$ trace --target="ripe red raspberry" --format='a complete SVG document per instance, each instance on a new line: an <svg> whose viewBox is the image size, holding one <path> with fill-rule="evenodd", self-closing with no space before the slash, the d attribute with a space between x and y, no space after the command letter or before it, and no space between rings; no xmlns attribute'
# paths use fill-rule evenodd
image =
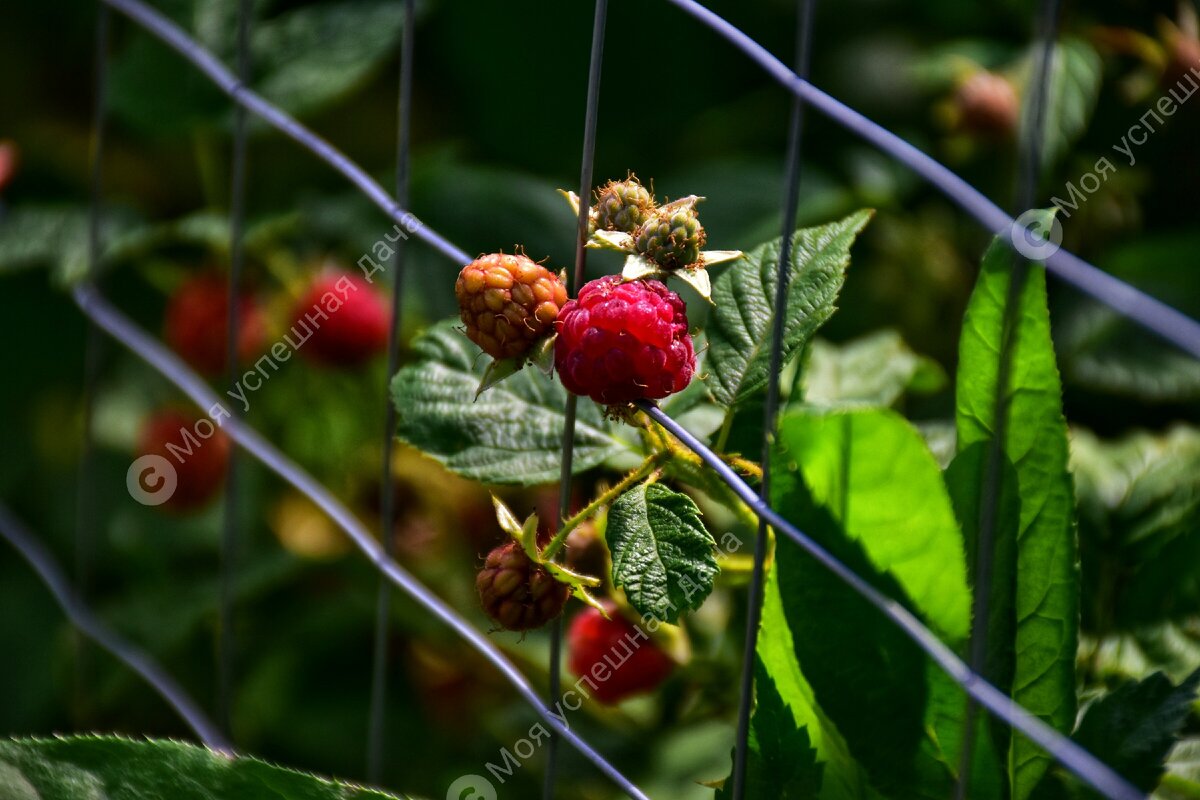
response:
<svg viewBox="0 0 1200 800"><path fill-rule="evenodd" d="M654 642L636 631L635 626L619 615L612 603L605 603L610 619L606 619L597 609L588 607L574 618L568 631L569 667L577 677L589 676L594 684L593 695L603 703L613 704L633 695L653 691L672 673L675 663Z"/></svg>
<svg viewBox="0 0 1200 800"><path fill-rule="evenodd" d="M484 567L477 575L476 584L484 611L504 629L512 631L525 631L541 627L560 614L570 594L570 588L565 584L555 580L543 566L534 563L516 541L509 541L494 548L487 556Z"/></svg>
<svg viewBox="0 0 1200 800"><path fill-rule="evenodd" d="M480 257L463 268L456 282L455 291L467 336L489 355L497 359L518 358L529 352L535 341L549 332L561 308L567 301L566 289L556 275L523 255L488 254Z"/></svg>
<svg viewBox="0 0 1200 800"><path fill-rule="evenodd" d="M328 271L317 276L296 306L293 316L293 325L302 333L305 326L312 331L311 338L299 344L299 350L308 360L325 366L354 367L361 365L386 349L392 318L390 305L363 276L343 271Z"/></svg>
<svg viewBox="0 0 1200 800"><path fill-rule="evenodd" d="M177 478L176 489L161 506L172 511L185 512L200 508L216 497L225 479L231 445L226 434L207 418L173 409L164 409L153 414L143 425L139 438L138 455L158 455L165 459L175 471ZM157 487L146 486L148 492Z"/></svg>
<svg viewBox="0 0 1200 800"><path fill-rule="evenodd" d="M165 316L164 337L168 345L196 370L208 376L220 375L225 370L228 315L227 280L217 273L206 273L189 279L176 290L168 302ZM237 300L238 328L237 352L240 366L249 363L262 350L266 336L266 322L263 312L251 293L242 293Z"/></svg>
<svg viewBox="0 0 1200 800"><path fill-rule="evenodd" d="M563 306L556 323L555 365L564 386L572 393L589 396L598 403L608 405L629 403L638 399L659 399L685 388L692 379L695 369L695 357L684 302L659 281L653 280L624 283L619 276L607 276L587 283L576 298Z"/></svg>

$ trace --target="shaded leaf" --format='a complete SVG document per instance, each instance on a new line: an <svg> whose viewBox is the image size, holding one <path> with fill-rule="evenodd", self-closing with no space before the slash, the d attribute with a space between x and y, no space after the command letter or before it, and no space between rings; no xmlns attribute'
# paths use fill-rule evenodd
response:
<svg viewBox="0 0 1200 800"><path fill-rule="evenodd" d="M852 405L891 406L908 390L926 393L938 391L946 385L947 377L938 363L912 351L895 330L881 330L841 345L836 345L817 338L813 342L804 373L804 389L803 402L820 406L847 406Z"/></svg>
<svg viewBox="0 0 1200 800"><path fill-rule="evenodd" d="M457 330L453 319L429 328L413 345L415 360L396 374L391 388L399 419L397 436L462 476L489 483L533 485L558 479L566 393L559 383L535 370L522 370L472 401L486 365L476 346ZM619 437L616 426L603 419L597 406L585 399L578 406L574 467L576 474L596 466L608 458L637 446Z"/></svg>
<svg viewBox="0 0 1200 800"><path fill-rule="evenodd" d="M714 540L700 520L700 512L691 498L656 483L634 487L618 497L609 512L605 537L612 554L612 575L614 586L623 587L631 605L642 615L649 615L661 621L675 623L682 611L698 608L711 591L717 571Z"/></svg>

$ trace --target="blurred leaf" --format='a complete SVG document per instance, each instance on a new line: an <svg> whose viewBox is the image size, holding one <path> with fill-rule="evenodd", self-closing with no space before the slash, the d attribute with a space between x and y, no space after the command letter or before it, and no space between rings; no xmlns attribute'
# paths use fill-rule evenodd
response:
<svg viewBox="0 0 1200 800"><path fill-rule="evenodd" d="M237 797L241 800L385 800L393 795L275 766L247 756L232 757L182 742L162 740L136 741L108 736L80 736L65 738L0 741L0 796L17 800L73 800L84 797L119 797L123 800L157 800L166 796L176 800L214 800Z"/></svg>
<svg viewBox="0 0 1200 800"><path fill-rule="evenodd" d="M254 87L265 97L293 114L304 115L321 108L357 87L388 58L399 39L404 16L402 3L395 0L345 0L301 6L257 23L252 28L252 61L255 71Z"/></svg>
<svg viewBox="0 0 1200 800"><path fill-rule="evenodd" d="M706 330L710 345L708 360L710 390L717 401L727 407L746 400L766 386L770 364L770 346L776 278L782 238L756 248L724 270L713 282L713 300L716 306ZM792 244L792 278L789 289L788 316L785 326L783 360L785 364L835 311L835 302L843 282L852 243L871 217L872 211L861 210L836 223L796 231Z"/></svg>
<svg viewBox="0 0 1200 800"><path fill-rule="evenodd" d="M1094 603L1084 613L1090 627L1106 634L1110 628L1129 630L1170 619L1182 619L1200 611L1200 431L1180 424L1161 434L1134 432L1114 441L1103 441L1085 429L1075 428L1072 433L1072 467L1076 477L1085 586Z"/></svg>
<svg viewBox="0 0 1200 800"><path fill-rule="evenodd" d="M963 323L956 396L958 453L974 452L976 468L958 472L964 482L954 490L964 531L972 537L985 509L992 509L997 548L1006 536L1015 540L1015 576L1002 560L991 566L996 586L1015 580L1010 608L994 608L1000 596L993 596L993 613L1011 614L1016 627L1012 641L992 641L990 652L1015 654L1010 691L1014 700L1060 731L1069 732L1074 725L1075 681L1079 593L1071 477L1067 469L1068 449L1059 378L1050 336L1044 269L1030 264L1019 295L1010 342L1004 342L1005 305L1009 294L1013 258L1005 243L996 239L988 249ZM1040 747L1021 736L1014 736L1008 760L1013 798L1027 799L1051 762ZM1006 498L1017 498L1018 530L1005 530ZM1007 376L1001 379L1001 351L1011 347L1012 357ZM991 460L987 448L999 448L999 459ZM989 637L1006 636L1004 629L989 632ZM998 417L998 408L1007 412L1003 424Z"/></svg>
<svg viewBox="0 0 1200 800"><path fill-rule="evenodd" d="M413 344L415 361L398 372L392 382L391 393L399 415L398 436L462 476L488 483L532 485L558 480L566 393L559 383L534 369L525 369L472 401L486 363L478 349L457 328L457 320L447 320L432 327ZM574 472L578 474L635 445L619 436L617 426L605 420L595 404L585 399L579 403L575 443Z"/></svg>
<svg viewBox="0 0 1200 800"><path fill-rule="evenodd" d="M623 587L631 605L642 615L649 615L661 621L675 623L683 611L696 609L711 593L717 570L714 539L700 521L700 512L691 498L656 483L634 487L618 497L609 512L605 537L612 554L612 578L614 586Z"/></svg>
<svg viewBox="0 0 1200 800"><path fill-rule="evenodd" d="M1125 396L1144 402L1188 403L1200 400L1200 361L1178 350L1137 328L1115 312L1094 302L1087 302L1072 310L1056 328L1056 341L1066 383L1087 389Z"/></svg>
<svg viewBox="0 0 1200 800"><path fill-rule="evenodd" d="M777 798L781 800L802 800L817 796L822 783L822 767L817 761L806 730L796 725L794 717L761 660L755 659L755 704L747 744L749 753L746 764L745 796L753 798ZM716 794L716 800L726 800L733 797L731 775Z"/></svg>
<svg viewBox="0 0 1200 800"><path fill-rule="evenodd" d="M887 407L893 405L907 389L923 393L936 392L945 386L948 377L935 361L912 352L895 330L881 330L842 345L837 345L815 338L804 374L805 389L803 401L812 405L833 407L862 405Z"/></svg>
<svg viewBox="0 0 1200 800"><path fill-rule="evenodd" d="M1173 686L1166 676L1159 672L1139 682L1126 683L1088 706L1073 738L1089 752L1114 769L1141 790L1147 792L1153 789L1164 772L1164 763L1188 717L1200 683L1200 670L1196 670L1178 686Z"/></svg>
<svg viewBox="0 0 1200 800"><path fill-rule="evenodd" d="M133 33L131 41L114 55L109 76L109 102L113 115L122 122L143 133L162 137L183 136L213 125L227 113L231 102L207 77L181 56L148 33L139 30Z"/></svg>
<svg viewBox="0 0 1200 800"><path fill-rule="evenodd" d="M970 593L967 584L961 534L940 471L917 431L899 415L883 409L858 409L833 412L798 411L787 414L782 421L778 442L791 470L799 469L815 502L833 511L846 537L859 544L877 572L895 579L925 618L952 644L965 641L969 633Z"/></svg>
<svg viewBox="0 0 1200 800"><path fill-rule="evenodd" d="M10 212L0 218L0 274L21 269L45 266L50 267L56 281L62 285L68 285L83 277L88 270L88 242L89 220L86 208L75 206L51 206L23 205L12 208ZM119 238L132 226L132 217L124 211L108 209L102 219L101 242L106 243ZM102 259L109 259L110 244L102 255Z"/></svg>
<svg viewBox="0 0 1200 800"><path fill-rule="evenodd" d="M1087 129L1096 103L1102 79L1102 60L1094 48L1085 40L1066 36L1055 46L1052 61L1048 71L1048 91L1045 98L1045 110L1042 169L1049 169ZM1027 130L1030 121L1032 90L1030 83L1034 76L1034 61L1030 58L1025 61L1024 70L1026 76L1023 100L1021 130Z"/></svg>
<svg viewBox="0 0 1200 800"><path fill-rule="evenodd" d="M1167 773L1159 787L1152 796L1153 800L1193 800L1200 796L1200 736L1190 736L1180 740L1173 749L1166 763Z"/></svg>

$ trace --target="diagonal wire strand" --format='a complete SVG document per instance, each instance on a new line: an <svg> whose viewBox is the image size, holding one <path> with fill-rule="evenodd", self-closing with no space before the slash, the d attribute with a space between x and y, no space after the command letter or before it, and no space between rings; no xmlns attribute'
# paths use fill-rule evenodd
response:
<svg viewBox="0 0 1200 800"><path fill-rule="evenodd" d="M1018 224L998 206L953 172L914 146L853 110L798 76L768 51L735 26L694 0L667 0L721 35L763 68L768 74L811 107L905 165L940 191L989 231L1007 241L1023 235L1036 242L1041 236ZM1194 356L1200 358L1200 323L1159 300L1110 275L1060 247L1044 261L1046 268L1062 280Z"/></svg>
<svg viewBox="0 0 1200 800"><path fill-rule="evenodd" d="M1109 800L1144 800L1145 796L1112 769L1077 744L1036 717L974 672L914 615L899 603L885 595L842 563L772 508L715 453L652 402L641 399L635 404L703 460L758 517L792 540L814 559L850 587L899 628L956 682L985 708L1043 748L1064 767Z"/></svg>
<svg viewBox="0 0 1200 800"><path fill-rule="evenodd" d="M172 21L139 0L101 0L147 30L194 65L234 101L264 120L338 171L393 220L450 260L464 265L472 259L465 252L434 231L400 205L381 185L338 149L268 101L248 88L219 61Z"/></svg>
<svg viewBox="0 0 1200 800"><path fill-rule="evenodd" d="M235 664L234 607L239 539L238 526L240 455L237 447L230 447L228 453L220 551L218 646L217 651L217 719L222 728L232 737L231 720ZM235 105L233 140L230 215L230 264L226 303L226 377L229 385L235 385L238 380L240 320L238 309L244 263L244 238L246 194L247 116L245 108ZM249 29L252 10L250 0L239 0L236 38L237 68L240 81L248 81L250 72Z"/></svg>
<svg viewBox="0 0 1200 800"><path fill-rule="evenodd" d="M988 652L995 535L995 527L998 517L1003 445L1009 423L1009 405L1005 399L1009 392L1016 347L1016 331L1021 298L1030 268L1030 262L1014 253L1004 305L994 412L996 426L988 448L979 514L973 574L974 590L972 616L973 623L968 648L970 668L978 674L984 674ZM1018 171L1016 213L1021 213L1033 204L1040 175L1050 72L1057 36L1059 0L1042 0L1035 55L1035 76L1027 107L1029 111L1021 140L1021 163ZM968 694L966 701L962 744L955 793L956 800L965 800L969 791L977 736L978 703Z"/></svg>
<svg viewBox="0 0 1200 800"><path fill-rule="evenodd" d="M575 296L583 282L586 268L589 208L593 175L595 146L608 0L597 0L594 13L581 163L579 215L577 223L574 272L568 278L568 296ZM567 392L562 441L563 450L559 489L559 526L571 515L572 478L578 396ZM548 696L551 705L558 702L561 691L561 657L563 622L560 615L552 622L550 634L550 651ZM543 787L543 800L554 798L557 774L557 737L552 735L547 745L547 762Z"/></svg>
<svg viewBox="0 0 1200 800"><path fill-rule="evenodd" d="M391 556L394 550L395 501L392 467L394 433L397 423L395 407L390 398L390 379L398 370L406 260L405 240L398 238L393 255L392 320L388 338L388 366L384 388L384 416L382 449L380 529L384 552ZM367 780L378 785L382 774L385 739L389 618L391 603L391 584L380 575L377 596L367 748ZM396 201L399 206L407 206L409 194L413 56L415 43L415 0L405 0L400 65L397 132Z"/></svg>
<svg viewBox="0 0 1200 800"><path fill-rule="evenodd" d="M770 476L770 451L774 441L779 401L779 389L788 295L791 273L792 241L797 215L801 174L801 147L803 131L803 101L798 97L793 97L785 171L784 202L780 253L776 278L770 364L764 411L760 496L765 501L769 498ZM762 609L766 551L768 547L768 525L760 519L756 536L752 577L747 600L747 614L732 777L732 800L741 800L745 795L751 708L754 690L754 668ZM815 0L798 0L796 11L796 73L807 79L810 56L812 23Z"/></svg>
<svg viewBox="0 0 1200 800"><path fill-rule="evenodd" d="M82 282L73 287L72 296L81 311L104 331L165 377L201 408L213 415L224 414L223 429L235 443L315 504L348 535L357 548L393 583L468 643L502 674L552 731L557 733L634 800L648 800L647 796L546 706L536 691L522 674L489 639L384 552L382 546L360 521L321 484L303 470L240 418L227 415L220 399L209 386L174 354L109 303L92 283Z"/></svg>
<svg viewBox="0 0 1200 800"><path fill-rule="evenodd" d="M10 543L37 573L75 628L139 675L162 697L193 731L201 742L211 749L232 754L232 748L216 725L206 717L199 707L162 667L145 652L125 640L102 623L81 598L49 551L4 505L0 505L0 536Z"/></svg>

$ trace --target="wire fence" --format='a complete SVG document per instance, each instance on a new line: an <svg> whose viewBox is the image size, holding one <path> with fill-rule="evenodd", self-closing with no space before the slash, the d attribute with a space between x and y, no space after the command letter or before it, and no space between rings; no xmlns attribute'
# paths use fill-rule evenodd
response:
<svg viewBox="0 0 1200 800"><path fill-rule="evenodd" d="M260 117L340 172L394 221L459 266L471 258L407 210L408 119L411 113L412 1L406 0L406 20L402 58L396 194L395 198L349 158L256 93L169 19L139 0L102 0L97 29L97 105L95 122L90 260L94 275L99 259L100 180L103 142L109 6L134 21L190 61L241 108ZM977 703L1045 749L1060 764L1106 798L1129 800L1144 796L1110 768L987 683L904 607L881 593L782 517L714 453L651 402L640 402L643 411L702 459L762 522L793 541L899 627ZM732 42L795 95L785 196L785 235L795 214L795 188L798 184L801 103L809 105L917 172L991 232L1004 235L1024 227L943 165L813 86L804 77L804 38L810 34L812 0L803 0L795 70L789 68L737 28L693 0L667 0ZM307 497L326 513L379 571L387 586L401 589L471 645L503 675L557 737L564 739L632 798L647 796L549 709L526 678L486 637L396 562L389 551L327 490L238 417L229 417L222 426L238 446ZM67 584L48 552L0 506L0 533L25 555L77 627L142 675L211 747L230 749L223 735L167 675L145 655L108 632ZM1200 356L1200 324L1060 248L1045 261L1049 272L1192 354ZM171 352L112 306L89 279L73 288L73 297L94 331L103 331L159 372L202 409L220 408L219 397ZM607 1L597 0L590 61L580 196L585 202L590 190ZM387 595L381 587L377 621L369 764L382 752L382 714L385 680L380 663L387 619ZM570 398L564 434L563 505L569 496L574 397ZM585 220L581 212L573 290L583 280ZM234 181L234 247L245 215ZM82 464L80 506L87 502L90 460ZM544 793L553 796L555 756L551 749ZM239 48L239 75L246 76L245 51ZM786 260L783 256L778 287L786 287ZM403 284L398 282L392 297L397 313ZM748 711L749 697L743 686L740 712ZM391 414L385 416L385 437L391 437ZM239 40L249 22L247 13L239 24ZM85 524L80 517L79 545L83 547ZM735 797L743 790L735 770ZM245 162L235 159L235 169L244 172ZM231 275L230 292L236 289L236 276ZM773 358L780 358L776 336ZM550 673L557 678L557 659Z"/></svg>

